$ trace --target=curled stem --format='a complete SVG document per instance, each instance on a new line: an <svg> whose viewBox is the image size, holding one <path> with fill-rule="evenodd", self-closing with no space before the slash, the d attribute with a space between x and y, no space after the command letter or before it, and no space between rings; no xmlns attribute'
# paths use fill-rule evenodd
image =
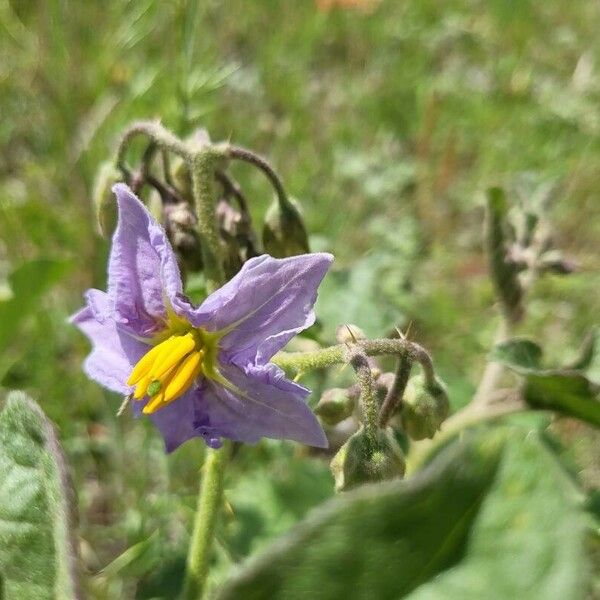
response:
<svg viewBox="0 0 600 600"><path fill-rule="evenodd" d="M238 159L253 165L260 169L270 181L277 195L280 207L284 211L291 207L290 202L281 180L277 173L265 158L245 148L237 146L229 145L226 150L228 158Z"/></svg>
<svg viewBox="0 0 600 600"><path fill-rule="evenodd" d="M374 450L377 440L377 422L378 406L375 391L375 387L371 368L366 354L355 345L348 351L347 360L355 371L360 389L360 402L363 418L363 423L367 436L371 443L371 449Z"/></svg>
<svg viewBox="0 0 600 600"><path fill-rule="evenodd" d="M165 128L157 121L139 121L132 124L126 131L122 137L117 151L116 162L120 169L124 165L126 152L131 140L138 136L145 136L161 148L172 152L180 156L185 159L189 158L190 153L185 143L178 138Z"/></svg>
<svg viewBox="0 0 600 600"><path fill-rule="evenodd" d="M412 362L406 353L399 358L395 376L393 383L382 405L379 415L379 427L385 428L390 418L402 400L406 387L408 383L412 366Z"/></svg>

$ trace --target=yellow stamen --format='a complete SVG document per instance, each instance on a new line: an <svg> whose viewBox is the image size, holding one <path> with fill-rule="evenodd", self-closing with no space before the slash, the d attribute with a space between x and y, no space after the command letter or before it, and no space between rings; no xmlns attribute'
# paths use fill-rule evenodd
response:
<svg viewBox="0 0 600 600"><path fill-rule="evenodd" d="M198 347L201 343L192 332L177 334L171 336L151 349L136 364L128 380L128 385L135 385L133 399L140 400L149 395L149 400L143 410L144 414L151 414L179 397L186 392L200 373L205 350Z"/></svg>
<svg viewBox="0 0 600 600"><path fill-rule="evenodd" d="M146 394L147 387L151 382L151 378L146 375L139 381L134 392L133 397L135 400L139 400L143 398Z"/></svg>
<svg viewBox="0 0 600 600"><path fill-rule="evenodd" d="M139 382L147 373L153 364L158 354L162 352L164 342L154 347L141 358L135 366L127 381L127 385L132 386Z"/></svg>
<svg viewBox="0 0 600 600"><path fill-rule="evenodd" d="M196 347L196 343L192 334L189 333L183 336L173 336L163 344L169 344L166 352L159 355L149 371L154 380L160 380L176 365L188 354Z"/></svg>
<svg viewBox="0 0 600 600"><path fill-rule="evenodd" d="M150 401L145 405L142 412L145 414L151 414L160 408L163 403L164 397L164 392L159 392L156 396L152 397Z"/></svg>
<svg viewBox="0 0 600 600"><path fill-rule="evenodd" d="M192 384L195 379L198 375L200 370L203 353L202 351L194 352L187 356L177 368L168 384L164 387L164 402L168 403L182 395Z"/></svg>

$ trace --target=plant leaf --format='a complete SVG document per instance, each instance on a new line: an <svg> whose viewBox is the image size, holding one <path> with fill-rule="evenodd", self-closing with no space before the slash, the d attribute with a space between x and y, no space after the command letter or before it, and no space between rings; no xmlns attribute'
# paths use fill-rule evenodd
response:
<svg viewBox="0 0 600 600"><path fill-rule="evenodd" d="M300 600L309 596L323 600L346 598L399 598L458 561L464 552L471 528L487 491L492 486L502 445L499 438L460 441L445 450L419 475L408 481L367 486L334 499L316 511L257 558L250 562L217 593L218 600L239 599Z"/></svg>
<svg viewBox="0 0 600 600"><path fill-rule="evenodd" d="M53 427L36 403L20 392L11 392L0 415L0 579L3 583L5 600L41 600L50 599L73 600L80 597L76 572L76 546L71 534L74 521L71 501L69 480L64 461Z"/></svg>
<svg viewBox="0 0 600 600"><path fill-rule="evenodd" d="M598 386L593 383L582 373L556 370L557 371L543 371L530 373L526 376L523 394L524 398L529 405L538 409L553 410L569 416L578 418L600 428L600 396Z"/></svg>
<svg viewBox="0 0 600 600"><path fill-rule="evenodd" d="M514 338L496 345L493 349L491 355L491 359L502 363L519 372L526 372L533 369L536 370L541 368L542 349L532 341L522 338Z"/></svg>
<svg viewBox="0 0 600 600"><path fill-rule="evenodd" d="M494 483L483 504L464 559L458 564L409 595L410 600L444 600L457 597L463 600L504 600L508 598L537 598L547 600L578 600L584 598L590 573L585 554L586 517L580 507L581 498L578 491L550 451L535 435L513 435L507 444L502 463Z"/></svg>
<svg viewBox="0 0 600 600"><path fill-rule="evenodd" d="M592 381L581 371L570 369L541 369L542 351L538 345L528 340L515 338L498 345L493 349L491 359L497 360L524 377L524 383L522 392L523 398L529 406L535 409L550 410L585 421L600 428L600 387ZM593 349L584 351L581 359L576 363L590 366L593 356Z"/></svg>

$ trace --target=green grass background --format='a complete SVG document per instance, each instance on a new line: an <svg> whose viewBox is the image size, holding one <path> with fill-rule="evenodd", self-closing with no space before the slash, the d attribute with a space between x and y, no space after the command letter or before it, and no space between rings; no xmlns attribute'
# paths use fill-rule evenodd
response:
<svg viewBox="0 0 600 600"><path fill-rule="evenodd" d="M115 597L131 592L133 583L167 562L177 578L193 512L202 447L193 442L167 458L157 433L146 423L114 415L121 400L87 380L79 368L89 344L65 319L81 305L84 289L104 286L108 244L97 235L90 188L99 163L112 155L120 132L135 118L159 118L181 136L205 126L214 140L230 139L270 157L291 194L302 201L314 249L331 251L337 256L334 271L324 285L317 307L326 341L340 322L354 322L376 337L412 323L411 336L429 348L449 385L454 408L467 403L484 365L498 318L482 245L483 192L489 185L504 185L515 202L550 193L554 239L579 265L579 272L567 278L549 277L535 287L521 332L541 342L551 363L571 357L589 326L598 321L600 209L600 4L585 1L473 0L409 0L376 2L371 9L320 9L309 0L203 2L32 0L0 1L0 284L24 261L42 258L66 260L71 265L1 353L8 366L1 386L27 390L57 424L74 473L80 509L81 550L93 595ZM227 572L228 566L283 530L333 491L326 463L306 461L292 445L266 442L240 453L228 490L229 516L221 526L215 580ZM600 475L590 466L598 455L597 439L577 428L560 433L579 450L575 452L590 486L599 484ZM255 219L260 220L273 194L261 175L237 165L234 172L248 191ZM104 574L98 572L131 545L136 551Z"/></svg>

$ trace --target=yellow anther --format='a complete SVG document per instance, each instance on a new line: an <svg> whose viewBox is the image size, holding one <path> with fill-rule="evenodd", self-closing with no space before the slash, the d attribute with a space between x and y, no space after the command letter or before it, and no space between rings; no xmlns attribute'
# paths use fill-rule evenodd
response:
<svg viewBox="0 0 600 600"><path fill-rule="evenodd" d="M182 395L192 384L199 373L202 361L203 351L190 353L176 369L168 384L164 387L164 402L168 403Z"/></svg>
<svg viewBox="0 0 600 600"><path fill-rule="evenodd" d="M153 380L162 380L163 377L188 354L197 347L193 334L189 333L183 336L173 336L163 344L168 346L164 353L159 354L151 368L149 373Z"/></svg>
<svg viewBox="0 0 600 600"><path fill-rule="evenodd" d="M144 407L142 412L145 414L151 414L160 408L163 403L164 399L164 392L160 392L156 396L152 397Z"/></svg>
<svg viewBox="0 0 600 600"><path fill-rule="evenodd" d="M151 382L151 378L146 375L137 383L133 396L134 400L139 400L143 398L146 394L147 387Z"/></svg>
<svg viewBox="0 0 600 600"><path fill-rule="evenodd" d="M147 373L152 366L158 354L162 352L164 342L154 347L148 352L142 356L142 357L135 366L127 381L127 385L132 386L139 382Z"/></svg>
<svg viewBox="0 0 600 600"><path fill-rule="evenodd" d="M182 335L173 335L148 351L136 364L128 380L127 384L136 386L132 397L138 401L149 395L149 400L143 410L144 414L150 414L163 407L185 393L193 383L200 372L204 350L197 347L197 339L192 332Z"/></svg>

